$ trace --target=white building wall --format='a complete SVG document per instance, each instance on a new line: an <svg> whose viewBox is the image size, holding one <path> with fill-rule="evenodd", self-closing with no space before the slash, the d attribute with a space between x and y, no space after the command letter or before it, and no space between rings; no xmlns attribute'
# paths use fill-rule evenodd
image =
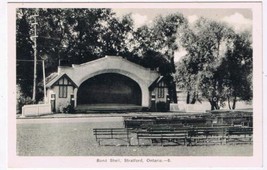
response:
<svg viewBox="0 0 267 170"><path fill-rule="evenodd" d="M38 116L43 115L50 114L52 113L51 108L52 107L48 104L33 104L31 105L24 105L22 108L22 115L23 117L32 116Z"/></svg>
<svg viewBox="0 0 267 170"><path fill-rule="evenodd" d="M48 99L50 106L51 104L51 99L52 101L51 95L54 94L56 95L55 102L56 106L54 107L56 107L56 111L59 112L63 112L63 108L64 108L71 104L71 94L73 94L75 98L75 103L77 102L76 99L75 95L77 94L74 94L78 92L74 90L77 89L72 86L68 86L67 89L68 87L67 97L65 98L59 98L59 86L53 86L54 87L48 90L47 91Z"/></svg>

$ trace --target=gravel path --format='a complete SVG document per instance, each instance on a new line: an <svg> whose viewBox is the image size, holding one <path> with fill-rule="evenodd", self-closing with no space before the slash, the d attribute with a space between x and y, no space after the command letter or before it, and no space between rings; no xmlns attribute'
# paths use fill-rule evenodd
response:
<svg viewBox="0 0 267 170"><path fill-rule="evenodd" d="M206 146L192 146L194 147L180 146L165 147L159 146L146 146L142 147L134 146L98 146L92 131L93 128L111 128L109 127L118 128L123 127L122 117L105 117L103 118L100 117L96 118L81 118L39 119L17 119L17 154L21 156L252 156L253 152L253 145L228 145Z"/></svg>

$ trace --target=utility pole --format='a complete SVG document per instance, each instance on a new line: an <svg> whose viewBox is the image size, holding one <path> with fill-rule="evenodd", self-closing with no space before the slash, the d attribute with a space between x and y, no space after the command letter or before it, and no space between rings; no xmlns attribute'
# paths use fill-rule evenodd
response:
<svg viewBox="0 0 267 170"><path fill-rule="evenodd" d="M42 62L43 74L43 81L44 95L44 101L42 102L47 103L46 90L46 84L45 77L46 79L45 72L45 61L47 58L46 54L45 56L40 57L42 58Z"/></svg>
<svg viewBox="0 0 267 170"><path fill-rule="evenodd" d="M34 71L33 86L33 94L32 99L33 103L36 103L36 87L37 71L37 36L38 38L37 33L37 18L39 15L38 16L38 11L36 11L36 13L37 14L30 16L34 18L34 23L31 24L34 26L34 35L32 37L34 44L33 48L34 50Z"/></svg>
<svg viewBox="0 0 267 170"><path fill-rule="evenodd" d="M45 75L45 64L44 60L42 60L43 74L43 84L44 88L43 86L44 90L44 103L46 103L46 99L47 101L46 96L46 88Z"/></svg>

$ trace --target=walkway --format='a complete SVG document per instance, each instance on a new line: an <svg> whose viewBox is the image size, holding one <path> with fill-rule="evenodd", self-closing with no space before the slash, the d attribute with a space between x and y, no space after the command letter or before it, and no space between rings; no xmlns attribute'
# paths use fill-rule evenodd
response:
<svg viewBox="0 0 267 170"><path fill-rule="evenodd" d="M21 113L17 115L17 119L39 119L46 118L44 119L51 118L78 118L97 117L123 117L142 116L165 116L184 115L188 115L199 114L201 113L191 112L192 113L188 112L135 112L121 113L117 113L113 112L115 113L87 113L81 114L83 113L71 114L66 114L61 113L45 115L32 117L22 117Z"/></svg>

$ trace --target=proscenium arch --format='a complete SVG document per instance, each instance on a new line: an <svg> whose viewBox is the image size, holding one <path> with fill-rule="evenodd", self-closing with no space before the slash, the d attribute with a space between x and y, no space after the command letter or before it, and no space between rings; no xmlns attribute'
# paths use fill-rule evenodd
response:
<svg viewBox="0 0 267 170"><path fill-rule="evenodd" d="M120 74L114 73L103 73L105 74L100 74L88 79L81 84L78 90L77 95L77 104L79 105L98 104L106 104L110 105L114 104L133 105L141 106L142 97L141 94L141 89L139 85L133 80L126 76Z"/></svg>
<svg viewBox="0 0 267 170"><path fill-rule="evenodd" d="M123 70L115 69L102 69L104 70L94 72L85 76L81 78L79 82L77 82L78 88L78 90L82 83L89 79L98 75L104 74L106 73L110 73L119 74L127 77L131 79L137 83L141 89L141 97L142 95L141 101L141 105L144 107L149 107L149 94L148 85L141 79L137 76L132 73Z"/></svg>

